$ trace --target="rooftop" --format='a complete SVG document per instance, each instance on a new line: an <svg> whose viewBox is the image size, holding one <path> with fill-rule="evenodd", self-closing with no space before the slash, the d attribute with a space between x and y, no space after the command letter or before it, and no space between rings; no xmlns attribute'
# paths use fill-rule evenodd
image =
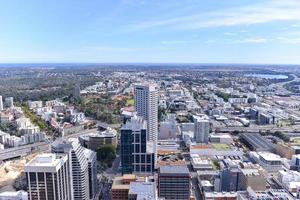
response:
<svg viewBox="0 0 300 200"><path fill-rule="evenodd" d="M146 199L150 200L152 199L156 199L155 188L155 183L153 182L131 182L129 188L129 195L132 194L136 194L137 196L136 200L142 200Z"/></svg>
<svg viewBox="0 0 300 200"><path fill-rule="evenodd" d="M160 174L170 174L185 175L189 175L189 171L186 165L174 165L170 166L161 166L159 170L160 172Z"/></svg>

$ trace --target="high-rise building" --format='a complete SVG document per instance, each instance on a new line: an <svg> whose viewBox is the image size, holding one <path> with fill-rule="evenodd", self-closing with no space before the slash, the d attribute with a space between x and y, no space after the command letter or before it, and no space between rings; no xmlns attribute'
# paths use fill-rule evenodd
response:
<svg viewBox="0 0 300 200"><path fill-rule="evenodd" d="M14 107L14 101L13 97L6 97L5 99L5 103L6 107L10 108L13 107Z"/></svg>
<svg viewBox="0 0 300 200"><path fill-rule="evenodd" d="M4 108L3 107L3 99L1 95L0 96L0 110L1 112Z"/></svg>
<svg viewBox="0 0 300 200"><path fill-rule="evenodd" d="M190 176L189 171L186 165L177 165L172 166L171 165L167 166L163 166L159 168L158 179L158 196L166 199L179 199L186 200L190 199Z"/></svg>
<svg viewBox="0 0 300 200"><path fill-rule="evenodd" d="M121 131L121 165L123 174L129 173L142 174L146 174L154 172L155 155L154 150L154 142L148 141L146 140L147 134L147 124L145 120L141 117L136 116L133 117L122 126Z"/></svg>
<svg viewBox="0 0 300 200"><path fill-rule="evenodd" d="M84 153L88 163L88 167L89 183L89 197L90 199L94 199L97 192L97 163L96 165L97 159L97 153L91 150L85 148Z"/></svg>
<svg viewBox="0 0 300 200"><path fill-rule="evenodd" d="M63 153L68 155L70 169L71 173L70 172L71 186L71 191L72 199L77 200L86 200L90 199L89 188L89 164L84 152L85 148L81 146L78 140L79 139L72 138L67 141L63 140L56 140L52 145L52 152L55 153Z"/></svg>
<svg viewBox="0 0 300 200"><path fill-rule="evenodd" d="M29 200L71 200L70 188L71 188L69 176L70 171L68 163L68 156L64 154L60 155L52 154L42 154L37 156L27 164L26 163L25 169L26 177L28 185L28 196Z"/></svg>
<svg viewBox="0 0 300 200"><path fill-rule="evenodd" d="M210 124L207 116L205 115L201 116L196 116L192 117L194 118L195 131L194 129L194 138L197 143L208 143L209 139L209 134Z"/></svg>
<svg viewBox="0 0 300 200"><path fill-rule="evenodd" d="M135 109L137 113L137 115L143 117L146 121L147 119L147 132L148 130L147 140L155 142L157 141L158 133L158 93L157 89L155 85L136 85L134 90L135 94Z"/></svg>

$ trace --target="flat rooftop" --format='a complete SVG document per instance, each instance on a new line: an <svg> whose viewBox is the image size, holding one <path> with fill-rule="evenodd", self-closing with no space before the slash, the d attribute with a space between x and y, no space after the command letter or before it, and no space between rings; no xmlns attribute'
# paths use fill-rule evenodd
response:
<svg viewBox="0 0 300 200"><path fill-rule="evenodd" d="M189 171L186 165L176 165L174 166L161 166L159 170L160 172L160 174L175 174L180 176L181 175L189 175Z"/></svg>

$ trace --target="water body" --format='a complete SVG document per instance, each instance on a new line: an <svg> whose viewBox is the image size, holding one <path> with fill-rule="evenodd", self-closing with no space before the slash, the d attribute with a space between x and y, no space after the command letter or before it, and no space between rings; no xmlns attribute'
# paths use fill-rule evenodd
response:
<svg viewBox="0 0 300 200"><path fill-rule="evenodd" d="M246 74L243 76L250 77L264 78L267 79L287 79L288 77L287 75L279 74L259 74L255 73L253 74Z"/></svg>

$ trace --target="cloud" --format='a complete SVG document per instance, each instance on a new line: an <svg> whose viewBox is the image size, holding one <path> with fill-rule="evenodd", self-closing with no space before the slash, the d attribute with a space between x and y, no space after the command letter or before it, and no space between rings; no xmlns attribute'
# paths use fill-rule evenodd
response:
<svg viewBox="0 0 300 200"><path fill-rule="evenodd" d="M236 36L238 34L230 32L225 32L224 35L227 36Z"/></svg>
<svg viewBox="0 0 300 200"><path fill-rule="evenodd" d="M163 45L180 45L189 43L192 41L178 40L172 40L168 41L161 41L160 43Z"/></svg>
<svg viewBox="0 0 300 200"><path fill-rule="evenodd" d="M288 32L280 34L276 39L283 43L289 44L293 44L296 45L300 44L300 31L296 31L292 32Z"/></svg>
<svg viewBox="0 0 300 200"><path fill-rule="evenodd" d="M129 28L134 31L147 29L158 28L164 28L187 29L195 29L226 26L247 25L267 23L277 21L300 21L300 0L269 0L267 1L245 6L228 9L219 11L206 13L196 14L195 13L190 15L172 17L163 19L144 21L134 24Z"/></svg>
<svg viewBox="0 0 300 200"><path fill-rule="evenodd" d="M236 40L235 43L265 43L269 40L265 38L261 38L257 37L258 38L247 38L239 40Z"/></svg>

